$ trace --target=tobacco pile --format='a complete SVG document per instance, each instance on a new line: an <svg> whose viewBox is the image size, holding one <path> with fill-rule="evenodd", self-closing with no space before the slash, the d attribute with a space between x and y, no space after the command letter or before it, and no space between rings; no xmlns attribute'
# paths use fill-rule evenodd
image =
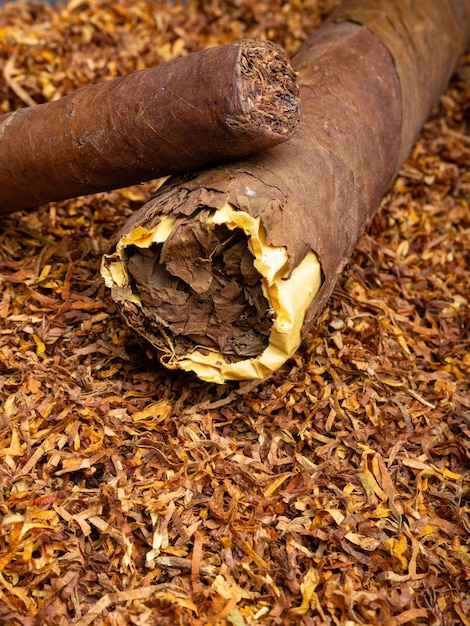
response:
<svg viewBox="0 0 470 626"><path fill-rule="evenodd" d="M315 327L298 353L269 379L246 384L211 385L185 374L165 371L152 353L123 324L99 275L101 257L126 219L151 196L158 182L44 206L37 211L3 216L0 228L0 483L0 623L5 625L68 624L267 624L470 624L470 548L469 459L470 455L469 340L470 55L466 56L420 137ZM335 3L265 0L255 3L190 1L186 4L73 0L55 8L36 3L7 4L0 9L0 113L58 97L91 82L113 77L212 45L247 37L271 38L292 54Z"/></svg>

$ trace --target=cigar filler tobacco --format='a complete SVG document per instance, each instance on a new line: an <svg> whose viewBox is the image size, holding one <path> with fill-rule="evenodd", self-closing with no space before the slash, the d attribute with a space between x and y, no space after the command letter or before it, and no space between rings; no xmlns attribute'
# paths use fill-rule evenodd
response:
<svg viewBox="0 0 470 626"><path fill-rule="evenodd" d="M470 0L345 0L326 22L316 30L291 60L301 87L302 119L299 130L288 142L248 158L171 180L125 224L113 249L103 258L102 273L126 322L157 349L165 366L195 372L201 379L214 382L263 378L278 368L294 353L324 307L341 272L411 148L420 129L440 97L470 39Z"/></svg>
<svg viewBox="0 0 470 626"><path fill-rule="evenodd" d="M299 123L298 86L291 66L283 50L272 42L254 39L246 39L232 44L211 48L118 78L85 87L56 100L0 116L0 213L35 207L39 204L122 187L232 158L245 156L283 142L293 134Z"/></svg>

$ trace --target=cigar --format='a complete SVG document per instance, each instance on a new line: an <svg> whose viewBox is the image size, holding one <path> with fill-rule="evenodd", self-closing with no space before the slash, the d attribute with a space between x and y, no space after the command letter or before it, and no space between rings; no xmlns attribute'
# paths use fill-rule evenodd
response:
<svg viewBox="0 0 470 626"><path fill-rule="evenodd" d="M126 323L157 349L161 362L169 368L191 371L202 379L213 382L264 378L279 368L294 354L328 301L337 280L409 152L421 128L440 97L470 39L470 0L344 0L334 14L311 35L292 60L301 89L302 121L298 132L287 142L257 155L190 176L172 179L126 223L115 246L103 259L102 274Z"/></svg>
<svg viewBox="0 0 470 626"><path fill-rule="evenodd" d="M211 48L112 80L88 86L54 101L19 110L0 117L0 213L35 207L44 203L123 187L262 151L286 140L296 131L300 117L296 76L284 51L272 42L247 38L232 44Z"/></svg>

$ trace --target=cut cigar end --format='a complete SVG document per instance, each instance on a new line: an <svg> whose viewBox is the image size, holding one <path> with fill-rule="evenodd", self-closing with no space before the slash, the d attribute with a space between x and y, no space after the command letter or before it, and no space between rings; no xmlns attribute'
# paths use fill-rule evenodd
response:
<svg viewBox="0 0 470 626"><path fill-rule="evenodd" d="M260 130L264 128L269 133L274 133L287 139L296 130L300 120L300 92L295 73L284 51L277 45L269 41L261 40L243 40L239 42L240 56L237 79L235 83L236 95L234 99L234 110L226 116L228 126L243 133L248 132L253 128Z"/></svg>
<svg viewBox="0 0 470 626"><path fill-rule="evenodd" d="M168 368L192 371L203 380L220 384L228 380L246 380L263 378L275 371L297 350L301 341L301 332L306 313L320 286L321 270L316 255L311 251L291 273L286 248L268 245L261 221L227 203L218 210L201 212L196 229L194 219L189 224L185 219L163 216L157 224L149 228L138 226L122 237L113 253L103 257L102 274L125 320L158 350L161 362Z"/></svg>

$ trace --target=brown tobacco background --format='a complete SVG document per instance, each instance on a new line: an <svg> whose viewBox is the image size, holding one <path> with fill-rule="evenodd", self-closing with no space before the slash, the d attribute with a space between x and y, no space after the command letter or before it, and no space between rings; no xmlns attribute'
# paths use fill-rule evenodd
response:
<svg viewBox="0 0 470 626"><path fill-rule="evenodd" d="M181 373L169 373L123 324L99 275L101 257L128 216L151 196L155 183L44 206L34 213L18 213L2 218L0 229L0 625L163 624L305 624L469 624L469 576L470 341L469 336L470 58L467 54L357 250L319 322L296 356L269 380L247 385L209 385ZM292 53L336 3L308 1L213 2L189 0L187 4L73 0L55 7L36 3L6 4L0 11L0 113L55 98L94 81L107 79L200 49L246 37L270 38Z"/></svg>

